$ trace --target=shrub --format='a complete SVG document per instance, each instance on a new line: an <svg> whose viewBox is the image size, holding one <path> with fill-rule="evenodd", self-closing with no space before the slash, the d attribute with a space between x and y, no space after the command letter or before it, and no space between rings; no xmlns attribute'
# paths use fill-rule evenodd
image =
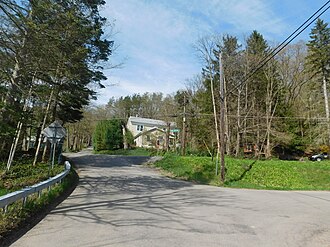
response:
<svg viewBox="0 0 330 247"><path fill-rule="evenodd" d="M125 135L124 137L129 147L132 147L134 144L134 137L132 133L129 129L126 129L125 131Z"/></svg>
<svg viewBox="0 0 330 247"><path fill-rule="evenodd" d="M94 148L96 151L103 150L114 150L123 147L123 142L122 123L121 121L117 119L112 119L114 120L103 120L99 122L98 123L95 129L93 137L93 144Z"/></svg>

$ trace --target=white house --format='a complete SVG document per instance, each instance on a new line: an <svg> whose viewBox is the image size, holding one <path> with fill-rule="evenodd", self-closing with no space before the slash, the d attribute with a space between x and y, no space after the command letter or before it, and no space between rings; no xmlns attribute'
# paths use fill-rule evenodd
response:
<svg viewBox="0 0 330 247"><path fill-rule="evenodd" d="M131 132L133 134L135 143L137 147L156 148L164 148L166 136L167 129L170 128L170 136L169 134L170 141L170 145L174 144L176 137L173 133L176 128L176 122L167 122L160 120L151 119L138 117L134 117L130 116L128 120L127 127Z"/></svg>

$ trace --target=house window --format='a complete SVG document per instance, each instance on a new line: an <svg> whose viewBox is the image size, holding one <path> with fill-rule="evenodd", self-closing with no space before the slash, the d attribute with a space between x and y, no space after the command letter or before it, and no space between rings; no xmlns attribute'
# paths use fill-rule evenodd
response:
<svg viewBox="0 0 330 247"><path fill-rule="evenodd" d="M137 131L143 131L143 125L137 125Z"/></svg>

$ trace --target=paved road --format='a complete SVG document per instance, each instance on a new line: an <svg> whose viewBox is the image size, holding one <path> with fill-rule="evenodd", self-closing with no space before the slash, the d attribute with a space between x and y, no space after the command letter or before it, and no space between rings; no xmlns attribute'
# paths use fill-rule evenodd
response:
<svg viewBox="0 0 330 247"><path fill-rule="evenodd" d="M240 246L251 247L283 246L293 247L297 246L330 247L330 192L295 192L240 190L198 185L170 179L159 175L155 170L139 165L149 159L144 157L114 157L102 155L92 155L86 151L72 156L73 161L80 166L80 184L72 194L43 220L20 239L11 246L19 247L40 246L49 247L64 246L68 247L73 246L103 246L184 247Z"/></svg>

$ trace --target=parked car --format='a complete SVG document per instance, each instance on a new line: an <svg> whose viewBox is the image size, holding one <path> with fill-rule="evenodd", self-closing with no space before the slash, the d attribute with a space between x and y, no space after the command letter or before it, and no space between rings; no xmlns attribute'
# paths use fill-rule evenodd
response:
<svg viewBox="0 0 330 247"><path fill-rule="evenodd" d="M318 154L310 156L309 159L312 161L321 161L325 159L328 159L329 157L327 153L322 153L324 154Z"/></svg>

